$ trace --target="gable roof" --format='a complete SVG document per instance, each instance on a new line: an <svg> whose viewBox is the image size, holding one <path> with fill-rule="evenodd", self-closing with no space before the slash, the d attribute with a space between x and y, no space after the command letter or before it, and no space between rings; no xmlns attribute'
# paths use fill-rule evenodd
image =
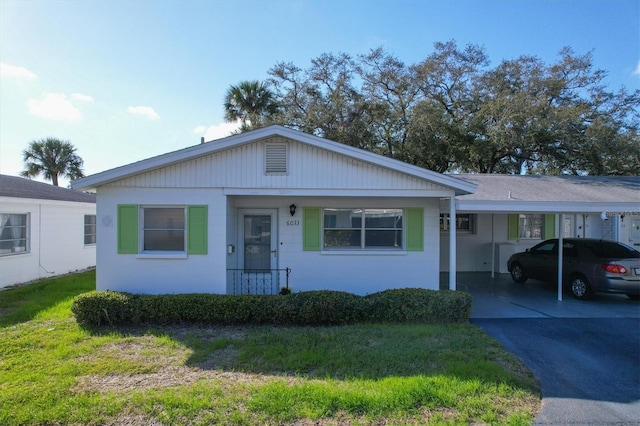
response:
<svg viewBox="0 0 640 426"><path fill-rule="evenodd" d="M640 176L585 176L563 175L554 176L534 175L467 174L459 174L459 178L479 186L475 193L457 197L459 210L476 211L543 211L566 212L633 212L640 211Z"/></svg>
<svg viewBox="0 0 640 426"><path fill-rule="evenodd" d="M473 193L476 189L474 184L456 178L451 175L445 175L343 144L278 125L274 125L260 129L235 135L150 158L109 170L76 180L72 184L73 189L92 189L109 183L156 169L165 167L228 149L278 136L339 154L408 175L416 178L435 183L454 190L456 195Z"/></svg>
<svg viewBox="0 0 640 426"><path fill-rule="evenodd" d="M95 203L96 199L95 195L81 192L23 178L19 177L4 175L0 175L0 197L37 199L78 202Z"/></svg>

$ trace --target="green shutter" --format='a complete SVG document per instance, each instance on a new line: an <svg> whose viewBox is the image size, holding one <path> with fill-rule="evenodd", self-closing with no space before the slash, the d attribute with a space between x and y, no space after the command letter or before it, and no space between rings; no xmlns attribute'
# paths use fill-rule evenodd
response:
<svg viewBox="0 0 640 426"><path fill-rule="evenodd" d="M544 217L544 239L548 239L556 237L555 236L555 215L553 214L545 214Z"/></svg>
<svg viewBox="0 0 640 426"><path fill-rule="evenodd" d="M406 251L424 251L424 208L406 208Z"/></svg>
<svg viewBox="0 0 640 426"><path fill-rule="evenodd" d="M118 232L117 245L117 254L136 254L138 251L138 205L118 205L117 232Z"/></svg>
<svg viewBox="0 0 640 426"><path fill-rule="evenodd" d="M304 207L302 216L303 222L303 251L321 251L321 245L322 215L321 208L317 207Z"/></svg>
<svg viewBox="0 0 640 426"><path fill-rule="evenodd" d="M197 255L206 255L208 250L207 243L208 225L207 227L208 210L206 205L191 205L187 207L187 224L188 228L187 237L187 253Z"/></svg>
<svg viewBox="0 0 640 426"><path fill-rule="evenodd" d="M519 214L509 214L508 217L508 240L518 240L519 238Z"/></svg>

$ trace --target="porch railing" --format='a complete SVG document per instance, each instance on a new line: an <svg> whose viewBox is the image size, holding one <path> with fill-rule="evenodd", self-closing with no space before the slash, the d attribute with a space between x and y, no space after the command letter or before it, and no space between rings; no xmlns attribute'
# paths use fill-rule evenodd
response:
<svg viewBox="0 0 640 426"><path fill-rule="evenodd" d="M289 277L291 270L289 267L284 269L261 270L239 269L227 269L232 284L233 294L258 294L263 295L274 294L278 294L281 288L289 288Z"/></svg>

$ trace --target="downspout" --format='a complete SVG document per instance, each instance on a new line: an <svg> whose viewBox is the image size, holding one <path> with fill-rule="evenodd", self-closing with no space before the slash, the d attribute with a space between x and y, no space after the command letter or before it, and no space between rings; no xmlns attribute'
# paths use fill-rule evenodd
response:
<svg viewBox="0 0 640 426"><path fill-rule="evenodd" d="M53 274L56 272L54 271L49 271L43 266L41 262L42 240L42 204L38 204L39 212L38 223L39 221L38 228L38 258L39 268L40 268L48 274Z"/></svg>
<svg viewBox="0 0 640 426"><path fill-rule="evenodd" d="M450 240L449 243L450 248L449 259L449 290L456 290L456 269L457 265L456 252L457 228L456 223L456 217L455 194L450 197L449 208L449 226L450 230L449 235Z"/></svg>

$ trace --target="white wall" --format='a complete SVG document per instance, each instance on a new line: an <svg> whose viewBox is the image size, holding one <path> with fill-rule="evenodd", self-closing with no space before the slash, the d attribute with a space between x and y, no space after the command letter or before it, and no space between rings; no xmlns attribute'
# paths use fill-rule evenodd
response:
<svg viewBox="0 0 640 426"><path fill-rule="evenodd" d="M96 213L96 205L92 203L71 202L4 197L0 197L0 213L28 214L29 220L28 230L29 236L29 249L28 253L5 256L0 256L0 288L41 278L50 277L95 266L96 262L96 245L84 246L84 215L92 215Z"/></svg>
<svg viewBox="0 0 640 426"><path fill-rule="evenodd" d="M418 287L432 289L439 289L439 216L438 199L424 199L402 198L389 199L375 198L354 198L268 197L229 197L227 244L237 245L237 235L234 231L238 208L278 208L278 249L278 268L291 268L290 285L293 292L326 289L345 291L357 294L367 294L391 288ZM319 207L346 207L391 208L424 207L425 250L421 252L398 252L381 250L377 252L359 252L303 251L302 242L302 210L304 206ZM228 256L227 266L232 269L237 267L237 252ZM293 219L288 211L291 203L297 204L297 211ZM287 221L299 218L299 225L287 225Z"/></svg>
<svg viewBox="0 0 640 426"><path fill-rule="evenodd" d="M187 189L115 188L103 187L98 191L97 232L98 247L97 252L97 289L152 294L185 293L226 293L226 198L220 189ZM134 254L117 254L117 204L158 205L208 205L208 255L190 255L185 258L147 258Z"/></svg>

